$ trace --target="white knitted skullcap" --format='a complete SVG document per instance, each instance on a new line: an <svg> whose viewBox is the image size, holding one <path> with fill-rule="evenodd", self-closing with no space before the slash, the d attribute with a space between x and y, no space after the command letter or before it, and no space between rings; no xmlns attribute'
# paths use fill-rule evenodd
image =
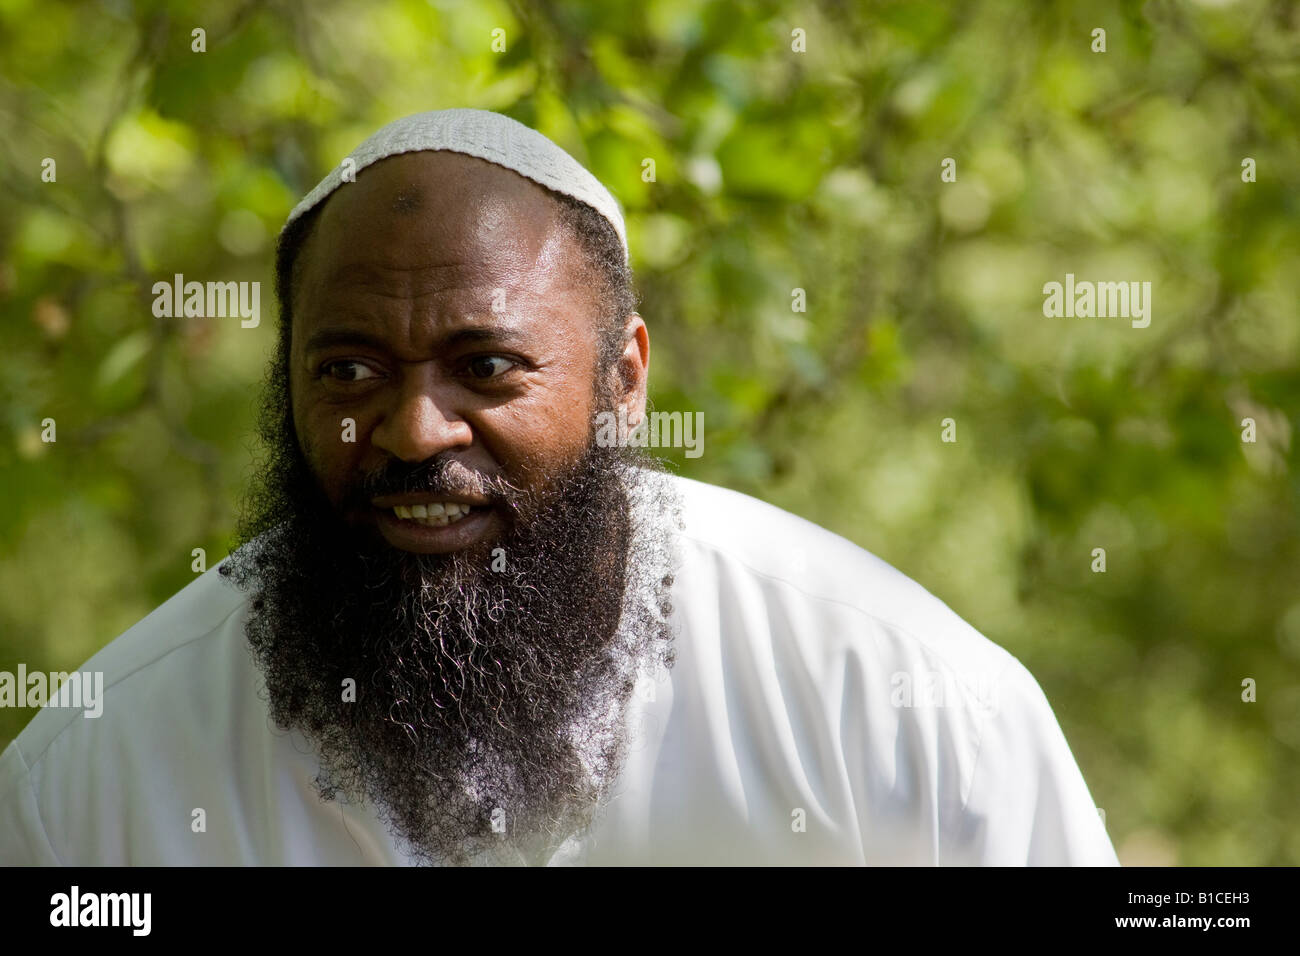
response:
<svg viewBox="0 0 1300 956"><path fill-rule="evenodd" d="M628 261L628 250L624 220L617 200L588 170L546 136L505 115L480 109L456 108L414 114L387 124L350 153L355 173L384 158L408 152L445 150L474 156L513 171L541 185L574 198L597 210L613 225ZM321 203L344 182L342 164L334 168L290 213L285 227Z"/></svg>

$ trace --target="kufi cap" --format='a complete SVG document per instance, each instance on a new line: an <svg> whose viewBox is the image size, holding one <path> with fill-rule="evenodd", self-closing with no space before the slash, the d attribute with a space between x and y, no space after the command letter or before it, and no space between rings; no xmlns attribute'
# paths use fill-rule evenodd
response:
<svg viewBox="0 0 1300 956"><path fill-rule="evenodd" d="M503 114L479 109L457 108L413 114L385 125L350 153L354 174L382 159L407 152L446 150L473 156L511 170L539 184L583 202L603 215L615 228L627 262L628 250L624 220L618 202L603 184L567 152L539 132ZM333 169L290 213L285 227L321 203L344 183L342 163Z"/></svg>

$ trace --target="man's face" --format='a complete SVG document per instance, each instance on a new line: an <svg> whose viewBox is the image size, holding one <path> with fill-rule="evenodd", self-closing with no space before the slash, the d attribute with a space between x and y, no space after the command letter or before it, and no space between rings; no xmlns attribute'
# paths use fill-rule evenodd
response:
<svg viewBox="0 0 1300 956"><path fill-rule="evenodd" d="M352 526L376 529L391 546L410 552L446 554L499 539L508 518L483 490L482 479L500 479L534 494L579 457L588 443L594 414L598 350L595 288L580 260L576 241L558 221L556 208L544 191L514 173L478 159L450 152L419 152L385 159L332 195L299 259L293 313L290 383L295 428L305 455L326 496ZM364 481L395 459L413 465L439 456L448 462L445 493L379 493Z"/></svg>
<svg viewBox="0 0 1300 956"><path fill-rule="evenodd" d="M595 440L594 413L625 405L633 422L643 412L647 341L643 322L634 315L623 353L598 381L597 303L577 245L543 191L509 171L453 153L419 153L378 162L330 198L299 256L290 345L273 366L262 426L268 454L251 485L237 547L221 570L252 595L245 627L277 725L302 729L317 744L320 796L368 799L418 860L460 862L504 846L495 821L505 819L511 845L541 861L558 838L588 826L625 756L624 720L637 671L671 664L669 539L673 496L643 479L649 461L635 448L603 448ZM642 520L632 497L653 499Z"/></svg>

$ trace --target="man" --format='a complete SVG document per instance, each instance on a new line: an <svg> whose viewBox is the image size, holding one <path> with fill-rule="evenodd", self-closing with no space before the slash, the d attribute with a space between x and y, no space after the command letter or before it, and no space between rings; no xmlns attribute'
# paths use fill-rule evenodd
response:
<svg viewBox="0 0 1300 956"><path fill-rule="evenodd" d="M624 226L617 202L583 167L543 136L494 112L451 110L408 117L378 131L298 205L282 235L276 273L282 326L261 430L270 451L250 495L237 550L93 658L84 669L105 672L102 718L47 707L0 757L0 860L13 863L152 864L562 863L1113 864L1117 860L1047 700L1026 669L910 580L843 539L756 499L664 474L625 440L602 440L597 421L644 421L650 340L631 291Z"/></svg>

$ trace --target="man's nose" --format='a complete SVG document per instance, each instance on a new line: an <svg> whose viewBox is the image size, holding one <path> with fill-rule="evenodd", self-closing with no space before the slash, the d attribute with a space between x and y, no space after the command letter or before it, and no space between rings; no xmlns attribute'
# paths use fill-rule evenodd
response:
<svg viewBox="0 0 1300 956"><path fill-rule="evenodd" d="M371 432L371 441L376 447L403 461L420 462L455 447L467 447L472 444L473 434L469 424L455 412L450 399L449 388L442 387L428 374L404 374L398 391L383 418Z"/></svg>

